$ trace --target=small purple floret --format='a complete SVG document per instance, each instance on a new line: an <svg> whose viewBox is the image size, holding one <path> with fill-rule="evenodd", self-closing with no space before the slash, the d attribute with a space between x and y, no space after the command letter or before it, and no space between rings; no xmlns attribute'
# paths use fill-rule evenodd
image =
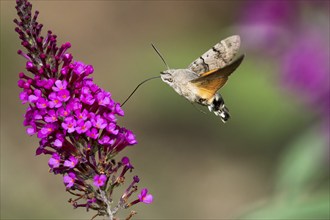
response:
<svg viewBox="0 0 330 220"><path fill-rule="evenodd" d="M98 187L100 187L104 185L107 179L106 175L102 174L103 175L95 175L94 178L94 185Z"/></svg>
<svg viewBox="0 0 330 220"><path fill-rule="evenodd" d="M66 186L66 188L70 188L74 185L76 177L76 175L72 172L70 172L70 174L69 172L67 176L66 174L63 178L63 181Z"/></svg>
<svg viewBox="0 0 330 220"><path fill-rule="evenodd" d="M50 168L56 168L60 166L60 163L61 159L59 155L60 154L54 153L50 159L49 158L48 164Z"/></svg>
<svg viewBox="0 0 330 220"><path fill-rule="evenodd" d="M73 168L77 165L78 161L78 159L76 157L72 156L70 156L69 159L64 161L64 166L66 167Z"/></svg>
<svg viewBox="0 0 330 220"><path fill-rule="evenodd" d="M141 203L142 202L146 204L149 204L153 202L153 197L150 193L149 195L148 192L147 188L145 188L141 190L141 192L138 196L138 197Z"/></svg>

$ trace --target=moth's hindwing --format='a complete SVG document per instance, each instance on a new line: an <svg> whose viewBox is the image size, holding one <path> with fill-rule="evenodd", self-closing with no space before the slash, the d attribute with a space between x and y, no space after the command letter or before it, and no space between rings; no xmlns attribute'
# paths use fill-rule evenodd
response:
<svg viewBox="0 0 330 220"><path fill-rule="evenodd" d="M195 90L198 91L200 97L207 100L211 99L220 88L224 86L228 79L229 75L234 72L236 68L240 65L244 58L244 55L241 55L240 57L233 62L222 68L212 70L203 74L199 77L196 79L190 81L191 85L194 86Z"/></svg>
<svg viewBox="0 0 330 220"><path fill-rule="evenodd" d="M229 64L238 51L240 46L240 38L238 35L234 35L227 38L221 41L206 52L192 63L189 65L188 69L189 69L196 73L200 75L206 72L216 69L222 68Z"/></svg>
<svg viewBox="0 0 330 220"><path fill-rule="evenodd" d="M223 78L219 78L212 80L207 80L200 82L194 83L195 89L196 92L197 90L197 94L201 99L205 99L207 102L212 101L212 99L218 90L227 82L228 78L229 77L221 77Z"/></svg>

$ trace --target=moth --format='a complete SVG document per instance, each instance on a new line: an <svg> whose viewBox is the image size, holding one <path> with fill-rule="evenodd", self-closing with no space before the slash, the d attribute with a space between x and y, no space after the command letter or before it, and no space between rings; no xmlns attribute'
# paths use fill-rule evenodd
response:
<svg viewBox="0 0 330 220"><path fill-rule="evenodd" d="M192 103L197 103L204 106L207 106L210 111L219 116L224 123L227 122L230 117L229 111L225 104L224 100L218 91L221 88L225 85L228 80L228 78L236 69L240 65L244 58L244 55L239 56L235 61L232 61L239 49L240 45L240 38L238 35L234 35L222 40L194 61L185 69L171 69L167 66L167 70L161 72L161 80L174 89L178 94L184 97ZM156 50L161 57L160 53Z"/></svg>

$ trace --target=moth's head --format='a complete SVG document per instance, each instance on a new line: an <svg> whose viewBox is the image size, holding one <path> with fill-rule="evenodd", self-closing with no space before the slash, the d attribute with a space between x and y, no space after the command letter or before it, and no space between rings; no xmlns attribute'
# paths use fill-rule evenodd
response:
<svg viewBox="0 0 330 220"><path fill-rule="evenodd" d="M161 72L161 77L162 81L163 81L169 85L172 86L174 82L174 80L175 70L171 69L166 70Z"/></svg>

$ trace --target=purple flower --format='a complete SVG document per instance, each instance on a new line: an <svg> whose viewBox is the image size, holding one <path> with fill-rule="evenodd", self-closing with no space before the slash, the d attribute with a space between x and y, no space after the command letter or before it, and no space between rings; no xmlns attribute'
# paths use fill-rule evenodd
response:
<svg viewBox="0 0 330 220"><path fill-rule="evenodd" d="M37 102L39 98L41 98L42 93L39 89L35 89L33 94L29 95L28 98L29 102L34 103L36 103Z"/></svg>
<svg viewBox="0 0 330 220"><path fill-rule="evenodd" d="M88 113L86 109L82 110L84 111L79 111L81 110L79 109L75 111L75 115L78 120L83 119L81 120L86 120L88 116Z"/></svg>
<svg viewBox="0 0 330 220"><path fill-rule="evenodd" d="M77 133L80 134L84 133L90 129L92 125L92 123L90 121L78 120L76 128Z"/></svg>
<svg viewBox="0 0 330 220"><path fill-rule="evenodd" d="M124 111L121 109L120 104L117 103L115 106L115 108L114 112L120 116L124 116Z"/></svg>
<svg viewBox="0 0 330 220"><path fill-rule="evenodd" d="M241 37L244 41L245 46L257 52L262 50L263 55L267 53L272 55L281 53L282 48L286 46L286 43L290 40L288 35L296 26L296 18L299 17L299 8L300 6L298 1L291 1L255 0L253 1L246 1L245 5L242 9L241 18L240 16L241 24L239 30Z"/></svg>
<svg viewBox="0 0 330 220"><path fill-rule="evenodd" d="M74 62L72 66L73 70L73 71L75 74L80 75L85 72L85 64L83 62L77 61L75 62Z"/></svg>
<svg viewBox="0 0 330 220"><path fill-rule="evenodd" d="M48 164L50 168L56 168L60 166L60 163L61 159L59 154L55 153L54 153L50 159L49 158Z"/></svg>
<svg viewBox="0 0 330 220"><path fill-rule="evenodd" d="M34 68L34 66L32 62L30 61L29 60L26 64L26 69L30 70Z"/></svg>
<svg viewBox="0 0 330 220"><path fill-rule="evenodd" d="M103 117L105 118L110 122L116 122L117 120L115 115L114 114L110 112L111 113L105 113L107 112L103 113Z"/></svg>
<svg viewBox="0 0 330 220"><path fill-rule="evenodd" d="M81 110L83 106L81 102L82 101L77 98L72 98L74 99L70 99L69 103L67 105L68 108L73 111Z"/></svg>
<svg viewBox="0 0 330 220"><path fill-rule="evenodd" d="M139 183L140 180L138 176L134 176L133 179L135 183Z"/></svg>
<svg viewBox="0 0 330 220"><path fill-rule="evenodd" d="M91 91L89 87L85 86L81 88L81 94L86 95L91 95Z"/></svg>
<svg viewBox="0 0 330 220"><path fill-rule="evenodd" d="M48 112L44 109L35 109L33 113L33 116L34 120L39 120L43 119L43 116Z"/></svg>
<svg viewBox="0 0 330 220"><path fill-rule="evenodd" d="M322 28L313 27L309 30L305 30L299 35L300 37L296 39L283 57L282 64L282 80L284 85L298 93L300 98L303 98L313 105L313 108L321 108L327 115L329 112L330 89L329 80L329 74L330 70L329 65L330 52L329 37L330 37L328 32L322 30Z"/></svg>
<svg viewBox="0 0 330 220"><path fill-rule="evenodd" d="M49 110L48 113L49 114L44 117L45 121L49 123L54 122L58 120L57 117L57 116L54 110Z"/></svg>
<svg viewBox="0 0 330 220"><path fill-rule="evenodd" d="M95 181L93 182L96 187L100 187L104 185L107 179L106 175L102 174L103 175L95 175L93 180Z"/></svg>
<svg viewBox="0 0 330 220"><path fill-rule="evenodd" d="M284 24L293 19L293 15L295 15L294 11L297 6L297 2L285 1L262 0L253 0L248 2L247 2L244 8L243 13L243 19L245 23L266 23L272 26Z"/></svg>
<svg viewBox="0 0 330 220"><path fill-rule="evenodd" d="M107 131L112 134L117 135L119 131L117 128L116 124L114 123L109 123L107 127L106 128Z"/></svg>
<svg viewBox="0 0 330 220"><path fill-rule="evenodd" d="M57 41L57 36L49 30L45 36L41 35L43 25L37 22L39 12L32 13L32 5L26 0L16 0L16 7L19 18L14 20L17 26L15 30L18 34L22 45L27 51L18 50L18 54L28 61L24 67L29 74L19 73L18 87L23 90L19 96L23 104L28 104L23 125L28 127L26 131L28 135L36 134L39 139L39 145L36 151L36 155L47 154L51 156L48 162L51 172L63 175L63 181L68 191L77 198L70 200L74 208L81 207L98 211L98 215L110 215L108 205L113 199L113 191L125 183L125 175L128 170L132 171L133 167L128 158L123 158L122 162L118 162L116 155L128 146L136 144L136 139L133 133L117 124L117 116L123 116L124 112L118 103L111 98L111 94L95 84L90 76L94 71L93 66L84 64L83 62L74 60L72 55L67 51L72 45L68 42L58 46ZM138 177L136 175L122 197L119 209L126 208L134 204L128 203L128 199L137 189ZM146 194L140 198L146 203L150 202L150 195Z"/></svg>
<svg viewBox="0 0 330 220"><path fill-rule="evenodd" d="M81 94L80 98L82 102L89 105L93 105L95 101L95 97L94 99L93 95L87 94L88 95Z"/></svg>
<svg viewBox="0 0 330 220"><path fill-rule="evenodd" d="M54 141L53 145L57 148L61 148L63 145L65 137L65 134L59 133L56 134L56 139Z"/></svg>
<svg viewBox="0 0 330 220"><path fill-rule="evenodd" d="M86 132L87 136L91 138L92 139L97 139L99 135L98 130L95 128L93 128L91 129Z"/></svg>
<svg viewBox="0 0 330 220"><path fill-rule="evenodd" d="M39 130L38 134L38 138L43 138L48 136L55 131L57 127L55 126L57 125L53 123L49 123L47 124Z"/></svg>
<svg viewBox="0 0 330 220"><path fill-rule="evenodd" d="M62 90L60 90L57 94L58 99L63 102L65 102L69 100L70 98L70 92L68 90L64 89Z"/></svg>
<svg viewBox="0 0 330 220"><path fill-rule="evenodd" d="M54 146L57 146L55 147L59 148L63 146L63 141L59 139L56 139L54 142Z"/></svg>
<svg viewBox="0 0 330 220"><path fill-rule="evenodd" d="M78 161L78 159L76 157L72 156L70 156L69 159L64 161L64 166L66 167L73 168L77 165Z"/></svg>
<svg viewBox="0 0 330 220"><path fill-rule="evenodd" d="M309 106L313 106L313 109L319 108L328 115L329 109L329 95L330 91L329 86L329 52L329 31L324 28L329 22L328 15L328 4L317 1L279 1L265 0L263 1L248 1L243 9L242 13L240 29L245 46L257 52L262 52L261 56L264 57L266 53L270 52L272 56L271 59L274 63L274 65L279 67L282 84L287 88L297 93L299 98L307 102ZM303 9L307 7L320 7L315 10L310 10L307 14Z"/></svg>
<svg viewBox="0 0 330 220"><path fill-rule="evenodd" d="M39 98L36 103L37 108L42 109L44 109L48 107L48 103L46 99L44 98Z"/></svg>
<svg viewBox="0 0 330 220"><path fill-rule="evenodd" d="M19 97L22 101L22 104L24 104L28 102L28 93L25 91L24 91L20 93Z"/></svg>
<svg viewBox="0 0 330 220"><path fill-rule="evenodd" d="M97 116L91 119L92 125L97 128L100 129L104 129L107 125L106 119L105 121L100 115L97 115Z"/></svg>
<svg viewBox="0 0 330 220"><path fill-rule="evenodd" d="M110 104L111 104L111 97L110 93L102 91L103 92L99 92L96 96L98 103L101 106L106 106Z"/></svg>
<svg viewBox="0 0 330 220"><path fill-rule="evenodd" d="M67 86L68 82L67 84L67 81L63 80L64 81L58 80L55 81L55 86L52 87L53 91L59 92L57 91L65 90Z"/></svg>
<svg viewBox="0 0 330 220"><path fill-rule="evenodd" d="M70 115L71 110L69 108L65 108L61 107L63 108L59 108L57 112L58 115L64 117L66 117Z"/></svg>
<svg viewBox="0 0 330 220"><path fill-rule="evenodd" d="M107 135L103 135L98 141L98 143L105 145L112 145L114 143L114 139L112 139L108 136Z"/></svg>
<svg viewBox="0 0 330 220"><path fill-rule="evenodd" d="M75 183L76 175L72 172L68 173L67 175L64 175L63 180L63 181L66 186L66 188L71 188L74 184Z"/></svg>
<svg viewBox="0 0 330 220"><path fill-rule="evenodd" d="M63 66L60 72L62 75L67 75L69 72L70 71L70 67L68 66Z"/></svg>
<svg viewBox="0 0 330 220"><path fill-rule="evenodd" d="M132 166L128 157L123 157L121 161L123 164L125 166L129 168L130 168L134 167Z"/></svg>
<svg viewBox="0 0 330 220"><path fill-rule="evenodd" d="M126 135L126 140L130 146L131 145L137 144L137 141L134 135L131 131L127 130Z"/></svg>
<svg viewBox="0 0 330 220"><path fill-rule="evenodd" d="M44 88L48 90L51 89L52 85L53 87L54 81L56 79L50 79L46 80L46 81L43 87Z"/></svg>
<svg viewBox="0 0 330 220"><path fill-rule="evenodd" d="M94 69L92 65L88 65L85 67L85 71L87 75L92 74L94 71Z"/></svg>
<svg viewBox="0 0 330 220"><path fill-rule="evenodd" d="M147 188L144 188L138 196L138 197L141 203L142 202L146 204L149 204L153 202L153 197L150 193L149 195L148 192Z"/></svg>
<svg viewBox="0 0 330 220"><path fill-rule="evenodd" d="M76 122L73 117L67 117L62 124L62 126L66 131L67 129L68 133L71 133L75 131L76 123Z"/></svg>
<svg viewBox="0 0 330 220"><path fill-rule="evenodd" d="M36 132L36 127L34 126L35 127L30 127L26 129L27 134L31 136L35 134Z"/></svg>

